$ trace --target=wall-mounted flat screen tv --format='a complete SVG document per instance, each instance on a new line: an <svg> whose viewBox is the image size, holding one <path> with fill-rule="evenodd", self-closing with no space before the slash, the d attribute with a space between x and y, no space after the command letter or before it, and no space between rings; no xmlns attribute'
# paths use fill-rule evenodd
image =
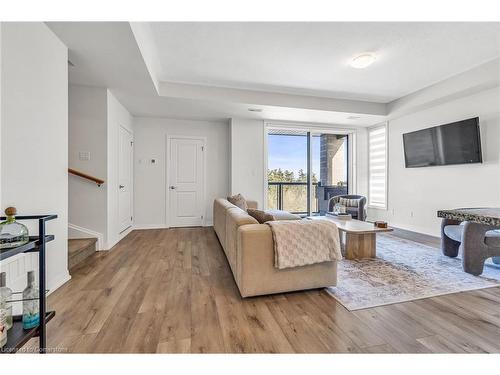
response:
<svg viewBox="0 0 500 375"><path fill-rule="evenodd" d="M407 133L403 134L403 139L405 159L405 164L407 168L460 164L481 163L482 159L480 135L479 117L469 119Z"/></svg>

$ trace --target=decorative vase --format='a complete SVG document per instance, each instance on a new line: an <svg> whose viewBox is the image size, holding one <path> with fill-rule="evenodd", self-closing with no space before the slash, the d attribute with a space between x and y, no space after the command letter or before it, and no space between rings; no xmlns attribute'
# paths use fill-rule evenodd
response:
<svg viewBox="0 0 500 375"><path fill-rule="evenodd" d="M24 245L29 241L29 237L28 230L26 226L22 224L17 222L15 216L17 212L15 207L9 207L4 211L7 217L6 221L0 223L0 249L12 248Z"/></svg>

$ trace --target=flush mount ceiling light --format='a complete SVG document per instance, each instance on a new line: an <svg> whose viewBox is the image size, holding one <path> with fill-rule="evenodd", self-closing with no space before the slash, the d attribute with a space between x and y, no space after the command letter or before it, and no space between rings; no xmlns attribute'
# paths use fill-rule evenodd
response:
<svg viewBox="0 0 500 375"><path fill-rule="evenodd" d="M262 109L256 108L248 108L248 111L253 112L262 112Z"/></svg>
<svg viewBox="0 0 500 375"><path fill-rule="evenodd" d="M363 53L353 58L351 62L350 61L350 66L357 69L362 69L367 67L373 63L377 58L377 56L373 53Z"/></svg>

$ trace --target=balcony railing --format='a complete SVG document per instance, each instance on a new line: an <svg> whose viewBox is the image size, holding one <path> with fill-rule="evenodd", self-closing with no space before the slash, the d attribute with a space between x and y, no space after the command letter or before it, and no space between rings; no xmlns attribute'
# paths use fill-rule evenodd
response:
<svg viewBox="0 0 500 375"><path fill-rule="evenodd" d="M307 214L307 182L268 182L268 208L288 211L297 214ZM319 213L318 200L316 196L316 189L317 183L313 183L313 188L311 194L311 209L312 213Z"/></svg>

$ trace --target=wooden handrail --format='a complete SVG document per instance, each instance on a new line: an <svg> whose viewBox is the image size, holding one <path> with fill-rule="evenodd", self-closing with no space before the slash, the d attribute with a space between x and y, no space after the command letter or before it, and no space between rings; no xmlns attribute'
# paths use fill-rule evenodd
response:
<svg viewBox="0 0 500 375"><path fill-rule="evenodd" d="M100 186L105 183L105 181L101 179L94 177L79 171L75 170L71 168L68 168L68 173L78 176L82 178L87 179L94 182L99 186Z"/></svg>

